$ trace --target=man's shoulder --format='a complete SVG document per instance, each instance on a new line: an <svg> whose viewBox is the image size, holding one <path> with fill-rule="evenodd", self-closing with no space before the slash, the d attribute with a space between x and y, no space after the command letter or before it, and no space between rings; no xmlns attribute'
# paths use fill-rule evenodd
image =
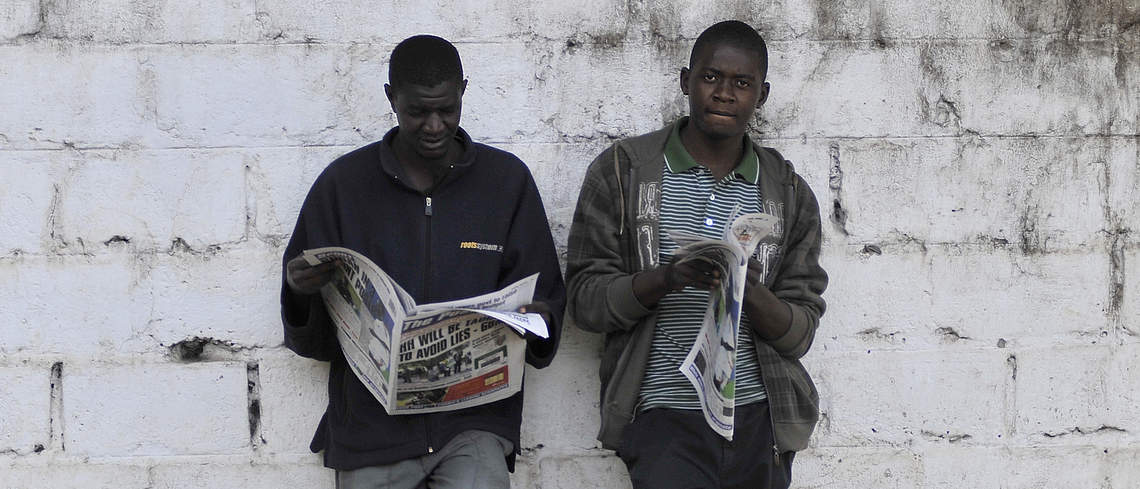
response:
<svg viewBox="0 0 1140 489"><path fill-rule="evenodd" d="M526 167L522 160L518 156L511 152L491 145L472 141L479 164L496 165L500 165L508 169L512 168L517 169Z"/></svg>
<svg viewBox="0 0 1140 489"><path fill-rule="evenodd" d="M376 171L380 159L378 145L382 143L378 141L352 150L339 156L325 166L314 182L314 187L321 187L346 182L359 181L370 172Z"/></svg>

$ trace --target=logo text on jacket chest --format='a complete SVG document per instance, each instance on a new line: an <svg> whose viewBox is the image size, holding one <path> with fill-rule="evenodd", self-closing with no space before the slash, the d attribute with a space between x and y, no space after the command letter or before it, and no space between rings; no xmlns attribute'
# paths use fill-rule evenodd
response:
<svg viewBox="0 0 1140 489"><path fill-rule="evenodd" d="M489 251L501 253L503 252L503 245L481 243L470 241L464 241L459 244L459 249L469 249L481 251Z"/></svg>

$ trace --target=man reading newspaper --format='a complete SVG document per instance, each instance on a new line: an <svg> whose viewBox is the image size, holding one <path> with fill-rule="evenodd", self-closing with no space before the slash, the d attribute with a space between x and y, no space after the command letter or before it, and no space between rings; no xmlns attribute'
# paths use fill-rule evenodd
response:
<svg viewBox="0 0 1140 489"><path fill-rule="evenodd" d="M793 452L805 448L818 417L818 397L799 360L809 349L825 305L821 297L828 279L818 262L821 238L819 209L810 187L775 150L759 146L746 135L749 123L768 95L766 46L757 31L740 21L726 21L706 29L695 42L687 68L680 70L680 88L689 100L689 115L656 132L616 142L594 160L585 176L568 241L568 316L582 329L606 334L600 369L602 384L600 440L605 448L616 449L629 470L634 488L787 488L790 482ZM711 428L702 410L702 398L682 369L705 323L710 291L720 291L726 272L704 260L675 261L673 231L683 231L713 239L721 238L737 207L743 213L766 213L778 220L772 235L761 241L748 260L733 365L703 365L716 381L734 401L732 440Z"/></svg>
<svg viewBox="0 0 1140 489"><path fill-rule="evenodd" d="M456 48L445 40L432 36L415 36L398 44L391 55L385 93L399 122L383 139L343 155L328 166L316 180L306 198L283 258L282 309L286 347L303 356L330 362L327 408L309 448L324 452L325 465L336 470L337 488L509 488L508 472L518 451L523 392L496 402L452 411L391 416L348 366L319 290L334 277L337 267L335 260L312 266L301 252L322 247L344 247L366 257L399 284L416 303L430 303L462 299L494 291L538 273L533 302L518 309L545 315L550 337L527 336L526 362L540 369L551 362L559 341L564 288L543 205L527 167L514 155L473 141L459 125L463 95L467 84ZM406 375L440 377L466 365L464 357Z"/></svg>

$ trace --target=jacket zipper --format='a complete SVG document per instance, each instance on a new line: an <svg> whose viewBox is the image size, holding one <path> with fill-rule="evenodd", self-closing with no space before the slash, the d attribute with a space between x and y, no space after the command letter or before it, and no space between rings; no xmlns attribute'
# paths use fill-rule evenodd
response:
<svg viewBox="0 0 1140 489"><path fill-rule="evenodd" d="M426 301L430 299L430 279L431 257L431 228L433 212L433 207L432 198L429 193L425 198L424 214L426 218L424 251L425 253L425 259L423 273L423 290L422 295Z"/></svg>
<svg viewBox="0 0 1140 489"><path fill-rule="evenodd" d="M425 234L425 260L423 272L423 289L422 296L425 300L429 300L430 294L431 243L431 228L433 212L433 206L431 194L425 194L425 201L424 214L426 219ZM427 440L427 453L434 453L434 449L431 444L431 434L430 417L425 417L424 420L425 431Z"/></svg>

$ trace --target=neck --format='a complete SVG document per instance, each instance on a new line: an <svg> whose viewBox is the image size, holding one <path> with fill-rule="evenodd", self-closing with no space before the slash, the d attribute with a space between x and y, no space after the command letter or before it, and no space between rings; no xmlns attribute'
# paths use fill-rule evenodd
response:
<svg viewBox="0 0 1140 489"><path fill-rule="evenodd" d="M698 130L691 124L687 123L680 131L681 141L685 148L698 164L709 169L717 180L728 174L736 167L743 155L743 135L724 138L711 138Z"/></svg>
<svg viewBox="0 0 1140 489"><path fill-rule="evenodd" d="M453 140L449 143L446 155L437 159L426 159L422 157L414 150L398 142L393 145L396 158L410 181L410 185L417 190L423 192L429 191L447 172L450 168L459 158L462 153L462 146L457 140Z"/></svg>

